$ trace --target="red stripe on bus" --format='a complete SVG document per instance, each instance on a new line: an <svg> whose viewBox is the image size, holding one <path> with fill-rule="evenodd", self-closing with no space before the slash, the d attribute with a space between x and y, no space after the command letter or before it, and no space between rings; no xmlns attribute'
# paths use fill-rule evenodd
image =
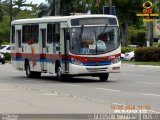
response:
<svg viewBox="0 0 160 120"><path fill-rule="evenodd" d="M91 62L96 62L107 61L111 61L119 57L120 57L121 53L117 54L111 55L110 56L98 57L85 57L73 55L67 55L67 59L69 59L73 58L78 60L84 63ZM62 55L56 54L42 54L44 53L39 54L25 53L11 53L11 56L14 58L18 57L27 58L34 58L32 57L37 58L43 59L41 58L46 59L53 59L51 58L58 59L65 58L65 56L63 53Z"/></svg>

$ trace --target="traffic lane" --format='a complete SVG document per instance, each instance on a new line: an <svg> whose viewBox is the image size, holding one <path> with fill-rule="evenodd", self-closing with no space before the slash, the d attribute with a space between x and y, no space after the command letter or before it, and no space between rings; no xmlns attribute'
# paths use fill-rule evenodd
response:
<svg viewBox="0 0 160 120"><path fill-rule="evenodd" d="M139 87L135 84L134 85L134 80L132 80L133 83L130 82L132 81L122 76L121 75L122 79L116 79L116 75L120 78L119 74L113 74L113 76L108 80L111 82L99 82L99 80L94 78L75 78L66 82L65 84L56 80L57 79L52 79L52 76L45 76L40 79L28 79L28 81L26 77L16 77L8 78L9 82L11 79L15 79L12 81L17 83L14 84L21 86L26 87L30 89L36 89L44 91L46 90L51 91L59 92L66 95L75 96L82 98L84 98L102 102L116 103L121 104L125 104L129 102L127 101L131 101L135 99L139 102L137 104L145 103L146 99L149 100L148 103L151 103L152 108L157 110L157 102L158 104L157 99L159 100L159 94L153 93L152 94L150 90L145 92L143 91L139 91L139 89L136 93L137 88L143 90L145 85L143 85ZM131 83L131 87L130 85L128 88L128 84L129 84ZM121 92L117 94L113 92ZM94 89L93 86L97 86ZM119 86L119 89L117 89L117 86ZM124 91L128 91L127 93ZM146 84L149 86L151 85ZM135 103L136 105L136 102L132 102ZM132 98L134 98L133 99L129 99ZM149 99L147 98L150 97Z"/></svg>
<svg viewBox="0 0 160 120"><path fill-rule="evenodd" d="M81 98L77 96L64 94L61 92L55 92L51 91L51 88L53 88L54 88L54 84L60 83L62 82L57 81L53 76L43 75L46 76L39 79L29 79L23 74L26 72L22 72L14 70L9 64L7 64L3 66L0 66L0 112L3 113L73 113L104 113L109 113L113 112L111 109L110 104L103 103L101 102L88 99L84 98ZM50 83L52 87L48 90L46 89L42 89L50 85Z"/></svg>
<svg viewBox="0 0 160 120"><path fill-rule="evenodd" d="M33 79L29 81L31 82L24 82L26 83L17 85L29 89L43 91L49 91L55 93L59 93L66 96L70 96L75 98L79 98L94 101L96 101L108 104L120 104L127 105L125 104L138 105L147 105L151 106L151 110L149 111L159 112L159 105L160 95L146 92L138 92L126 90L124 91L120 89L116 89L105 87L106 88L99 87L95 87L87 85L78 84L65 82L55 82L52 80L48 80L48 77L46 77L47 78L47 82L44 76L42 78L43 80L36 82L38 81ZM86 81L84 80L88 78L77 78L74 80L82 81ZM89 83L90 78L85 82ZM99 84L96 82L94 83L99 85L100 83L100 81ZM108 82L106 82L106 85L108 85ZM93 80L90 81L92 81L91 83L93 84ZM103 84L105 83L101 83L102 85ZM110 107L107 108L110 109ZM116 84L119 85L121 84Z"/></svg>
<svg viewBox="0 0 160 120"><path fill-rule="evenodd" d="M29 79L26 77L22 75L20 75L9 77L3 77L3 80L1 76L0 77L1 78L0 81L2 80L3 83L16 84L23 84L21 85L33 84L33 86L37 84L38 83L42 84L42 86L46 84L47 88L49 83L50 85L51 83L51 87L60 86L58 85L64 84L66 83L66 87L67 85L68 83L70 87L73 86L80 86L98 88L111 89L125 91L140 93L157 94L159 94L160 92L160 88L159 90L160 84L155 83L155 85L153 82L151 83L144 81L140 81L136 79L140 79L140 77L134 77L136 78L131 80L129 76L129 78L121 76L121 74L118 75L119 79L117 79L115 78L115 74L111 74L108 82L100 82L98 78L88 77L79 77L68 80L65 81L67 82L61 82L56 79L55 77L48 75L45 76L45 75L40 78L36 79ZM147 80L146 78L145 80ZM64 88L66 89L68 88Z"/></svg>
<svg viewBox="0 0 160 120"><path fill-rule="evenodd" d="M101 103L94 101L87 100L85 99L70 97L57 93L52 93L45 91L39 91L31 89L28 89L20 87L10 86L4 84L2 85L1 83L0 88L0 112L3 113L19 113L17 114L24 113L36 113L41 114L41 113L45 114L54 113L52 114L61 113L68 113L72 114L77 113L108 113L112 112L111 109L106 109L108 108L108 104Z"/></svg>
<svg viewBox="0 0 160 120"><path fill-rule="evenodd" d="M160 81L159 82L160 74L160 66L157 67L156 65L156 67L152 66L146 66L130 65L124 65L123 63L122 67L121 72L123 76L132 76L132 78L135 76L143 77L138 80L140 80L149 79L150 81L159 83Z"/></svg>

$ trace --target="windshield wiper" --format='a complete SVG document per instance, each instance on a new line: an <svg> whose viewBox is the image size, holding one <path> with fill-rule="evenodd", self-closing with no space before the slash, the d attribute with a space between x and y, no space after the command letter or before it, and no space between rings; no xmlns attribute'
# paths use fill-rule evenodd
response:
<svg viewBox="0 0 160 120"><path fill-rule="evenodd" d="M80 35L80 39L82 42L82 37L83 33L84 25L81 25L81 30Z"/></svg>
<svg viewBox="0 0 160 120"><path fill-rule="evenodd" d="M108 24L104 24L106 25L103 30L103 34L104 33L108 26Z"/></svg>

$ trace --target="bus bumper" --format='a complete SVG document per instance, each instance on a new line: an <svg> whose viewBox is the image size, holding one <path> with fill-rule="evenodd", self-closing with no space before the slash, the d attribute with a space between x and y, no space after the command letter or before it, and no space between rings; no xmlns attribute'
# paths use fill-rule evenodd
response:
<svg viewBox="0 0 160 120"><path fill-rule="evenodd" d="M117 62L119 63L109 65L99 66L83 66L72 64L69 65L69 74L74 75L90 75L106 73L119 73L120 71L121 66L121 62Z"/></svg>

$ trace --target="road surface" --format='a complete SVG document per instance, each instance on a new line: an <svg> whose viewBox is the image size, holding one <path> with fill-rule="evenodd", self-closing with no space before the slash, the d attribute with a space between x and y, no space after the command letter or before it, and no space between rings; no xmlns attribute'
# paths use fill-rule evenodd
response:
<svg viewBox="0 0 160 120"><path fill-rule="evenodd" d="M86 77L75 77L71 79L64 82L60 82L54 77L50 74L42 74L42 77L38 79L30 79L26 78L25 72L15 70L9 63L4 65L0 64L0 113L31 113L46 114L55 113L70 113L74 114L89 113L109 113L120 112L118 111L114 111L118 109L121 110L122 106L124 110L125 106L129 111L131 107L139 112L145 112L144 107L147 112L159 113L160 113L160 67L141 66L129 65L122 65L122 69L121 73L111 74L108 82L100 82L98 78ZM125 112L127 111L120 111Z"/></svg>

